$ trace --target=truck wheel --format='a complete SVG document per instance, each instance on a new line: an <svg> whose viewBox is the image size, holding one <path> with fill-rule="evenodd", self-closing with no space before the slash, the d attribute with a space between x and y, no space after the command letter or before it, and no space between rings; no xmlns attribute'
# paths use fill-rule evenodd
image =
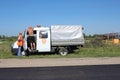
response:
<svg viewBox="0 0 120 80"><path fill-rule="evenodd" d="M25 52L25 56L29 56L30 54L29 50L27 49Z"/></svg>
<svg viewBox="0 0 120 80"><path fill-rule="evenodd" d="M68 50L65 48L60 48L59 53L60 55L65 56L68 54Z"/></svg>
<svg viewBox="0 0 120 80"><path fill-rule="evenodd" d="M22 51L21 53L23 57L24 56L26 55L26 51Z"/></svg>

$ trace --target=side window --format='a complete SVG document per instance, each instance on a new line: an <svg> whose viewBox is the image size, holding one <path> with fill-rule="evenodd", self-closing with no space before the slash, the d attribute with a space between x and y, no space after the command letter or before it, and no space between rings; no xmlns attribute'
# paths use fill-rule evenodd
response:
<svg viewBox="0 0 120 80"><path fill-rule="evenodd" d="M48 38L48 32L46 31L40 31L39 33L39 37L42 38Z"/></svg>

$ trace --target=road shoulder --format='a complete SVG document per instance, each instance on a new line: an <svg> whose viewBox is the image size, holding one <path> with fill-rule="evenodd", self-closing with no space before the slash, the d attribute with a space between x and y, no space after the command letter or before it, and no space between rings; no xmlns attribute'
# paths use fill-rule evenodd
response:
<svg viewBox="0 0 120 80"><path fill-rule="evenodd" d="M78 66L82 65L80 66L85 65L107 65L116 64L120 64L120 57L102 57L100 58L49 58L35 59L0 59L0 68L6 68L21 67L43 67L58 66Z"/></svg>

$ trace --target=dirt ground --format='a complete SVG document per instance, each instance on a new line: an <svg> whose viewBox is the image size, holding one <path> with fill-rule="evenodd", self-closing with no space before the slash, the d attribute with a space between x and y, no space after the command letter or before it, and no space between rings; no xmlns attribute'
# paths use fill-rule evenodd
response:
<svg viewBox="0 0 120 80"><path fill-rule="evenodd" d="M75 66L80 65L78 66L82 65L80 66L85 65L103 65L116 64L120 64L120 57L103 57L101 58L46 58L42 59L44 58L40 59L0 59L0 68L6 68L21 67L43 67L58 66Z"/></svg>

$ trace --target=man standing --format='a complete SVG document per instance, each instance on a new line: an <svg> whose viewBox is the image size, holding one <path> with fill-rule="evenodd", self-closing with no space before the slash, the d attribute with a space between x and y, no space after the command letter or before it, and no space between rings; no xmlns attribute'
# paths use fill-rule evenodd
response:
<svg viewBox="0 0 120 80"><path fill-rule="evenodd" d="M33 34L34 30L33 27L30 26L30 28L29 26L27 31L29 36L28 35L28 40L30 43L30 48L31 50L35 49L35 43L34 32Z"/></svg>
<svg viewBox="0 0 120 80"><path fill-rule="evenodd" d="M21 56L21 48L23 45L23 40L22 33L19 33L18 38L18 43L17 41L18 47L18 51L17 56Z"/></svg>

